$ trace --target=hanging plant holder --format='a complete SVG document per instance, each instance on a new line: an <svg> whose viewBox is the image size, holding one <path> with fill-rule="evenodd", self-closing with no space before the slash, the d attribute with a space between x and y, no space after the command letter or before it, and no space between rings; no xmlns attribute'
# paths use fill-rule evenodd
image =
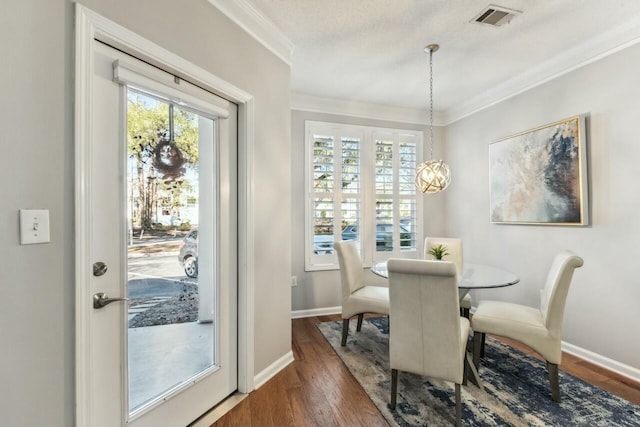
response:
<svg viewBox="0 0 640 427"><path fill-rule="evenodd" d="M174 139L174 108L173 104L169 104L169 138L158 142L154 148L153 153L153 166L165 181L178 179L184 175L186 171L184 166L186 162L185 157L177 145Z"/></svg>
<svg viewBox="0 0 640 427"><path fill-rule="evenodd" d="M172 179L176 179L182 177L185 173L185 166L186 160L181 150L177 146L175 142L170 140L164 140L157 144L153 151L153 165L155 169L161 176L163 180Z"/></svg>

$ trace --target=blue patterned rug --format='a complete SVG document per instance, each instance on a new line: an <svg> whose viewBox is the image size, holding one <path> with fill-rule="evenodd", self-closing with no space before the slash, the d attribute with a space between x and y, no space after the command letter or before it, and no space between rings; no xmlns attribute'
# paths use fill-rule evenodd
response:
<svg viewBox="0 0 640 427"><path fill-rule="evenodd" d="M551 398L547 372L544 363L488 336L484 356L479 373L485 389L481 390L470 383L462 388L463 425L468 426L640 426L640 407L585 382L565 372L560 371L561 404L554 403ZM386 317L365 319L359 334L352 326L346 347L340 347L341 322L325 322L317 326L387 420L393 426L451 426L455 420L455 399L452 383L435 380L403 372L399 373L398 394L396 410L390 410L388 405L390 397L390 372L388 354L388 325Z"/></svg>

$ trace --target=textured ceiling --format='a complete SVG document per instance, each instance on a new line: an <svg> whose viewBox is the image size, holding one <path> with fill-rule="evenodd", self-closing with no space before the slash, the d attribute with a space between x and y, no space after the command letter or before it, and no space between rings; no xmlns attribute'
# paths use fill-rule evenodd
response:
<svg viewBox="0 0 640 427"><path fill-rule="evenodd" d="M489 2L474 0L247 0L276 26L295 46L292 56L292 89L293 93L412 108L425 108L428 104L428 54L422 50L428 43L439 43L440 49L434 56L434 101L436 110L445 111L483 97L501 87L517 92L517 80L530 85L533 71L543 75L534 77L542 81L545 73L559 73L551 64L567 68L575 66L571 61L585 62L586 56L595 57L601 52L588 53L592 46L601 46L595 42L613 34L617 35L616 43L640 23L640 0L500 0L491 4L521 11L509 24L496 28L470 22Z"/></svg>

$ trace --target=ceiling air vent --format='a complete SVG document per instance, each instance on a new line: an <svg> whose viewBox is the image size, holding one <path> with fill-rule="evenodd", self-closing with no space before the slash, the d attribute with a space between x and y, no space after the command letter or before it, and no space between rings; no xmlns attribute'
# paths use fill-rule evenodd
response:
<svg viewBox="0 0 640 427"><path fill-rule="evenodd" d="M510 9L493 5L489 5L478 14L471 22L474 22L495 27L499 27L510 22L512 18L521 13L520 11Z"/></svg>

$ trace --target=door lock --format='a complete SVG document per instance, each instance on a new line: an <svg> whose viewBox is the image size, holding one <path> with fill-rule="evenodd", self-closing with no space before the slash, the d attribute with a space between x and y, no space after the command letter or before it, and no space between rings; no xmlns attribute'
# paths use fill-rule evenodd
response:
<svg viewBox="0 0 640 427"><path fill-rule="evenodd" d="M104 262L98 261L93 264L93 275L97 277L104 275L107 272L108 268L106 264Z"/></svg>

